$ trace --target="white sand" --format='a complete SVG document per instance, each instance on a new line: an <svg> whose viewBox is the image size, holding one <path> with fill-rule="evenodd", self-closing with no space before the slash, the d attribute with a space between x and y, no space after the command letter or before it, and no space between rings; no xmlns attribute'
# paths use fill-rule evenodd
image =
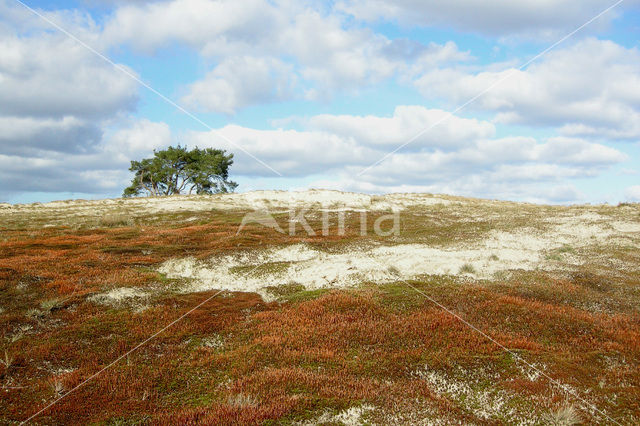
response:
<svg viewBox="0 0 640 426"><path fill-rule="evenodd" d="M268 298L266 287L297 283L309 289L355 286L363 282L381 283L425 275L468 275L478 279L491 279L497 272L513 270L560 270L564 267L580 265L582 261L575 250L596 243L613 243L624 240L624 244L636 244L640 235L640 218L632 211L600 206L583 206L547 208L541 206L539 211L544 217L534 216L532 220L546 229L522 228L508 232L496 230L489 232L483 240L463 243L453 246L429 246L422 244L406 244L386 246L347 246L342 253L327 253L299 244L241 254L235 253L200 262L190 258L169 260L159 269L169 276L191 278L193 283L186 291L217 289L257 292ZM480 220L508 223L510 214L515 212L537 214L536 207L524 204L424 194L394 194L378 196L324 190L297 191L265 191L207 196L184 196L87 201L61 201L43 204L3 206L0 218L10 218L12 214L37 213L52 223L65 224L73 217L98 218L105 214L121 211L143 214L180 211L241 210L267 209L273 211L307 208L315 213L321 210L359 210L380 211L412 209L412 214L427 214L436 224L439 211L443 210L443 223L449 225L452 219L462 223ZM137 289L117 289L94 298L103 303L114 303L144 297ZM564 246L570 246L560 255L555 254L556 261L548 260L550 252ZM192 221L196 216L186 216L183 220ZM250 272L254 266L260 267L257 271ZM625 265L635 269L639 265Z"/></svg>
<svg viewBox="0 0 640 426"><path fill-rule="evenodd" d="M413 372L414 376L427 382L431 390L437 393L451 398L479 418L487 420L500 420L508 423L521 425L536 424L538 420L536 413L525 411L516 404L509 403L517 396L501 389L486 385L486 381L492 379L499 380L498 376L482 368L472 371L466 371L460 368L459 374L464 380L456 379L426 367Z"/></svg>
<svg viewBox="0 0 640 426"><path fill-rule="evenodd" d="M347 426L358 426L371 424L363 418L368 412L375 410L375 407L371 405L366 404L364 405L351 407L334 414L330 412L326 411L316 418L312 420L297 423L297 425L304 426L312 426L324 424L337 424Z"/></svg>
<svg viewBox="0 0 640 426"><path fill-rule="evenodd" d="M272 209L278 210L294 208L337 208L349 210L379 210L401 209L412 206L429 206L437 204L447 205L453 203L448 198L426 194L394 194L383 196L378 196L329 190L311 190L307 191L255 191L243 193L223 194L208 196L187 195L164 197L156 197L123 199L58 201L46 203L3 205L5 213L18 212L26 213L33 212L62 212L67 216L90 214L97 215L120 208L133 209L140 213L188 211Z"/></svg>
<svg viewBox="0 0 640 426"><path fill-rule="evenodd" d="M533 270L561 271L572 266L580 265L582 260L574 251L582 247L616 238L633 235L640 223L628 222L612 222L605 217L591 212L579 215L549 218L548 229L544 232L534 228L521 228L513 232L491 231L484 240L443 247L429 246L422 244L404 244L385 246L370 245L345 247L341 253L329 253L313 249L303 244L223 256L199 262L191 258L169 260L159 270L172 278L190 278L193 283L189 291L198 291L210 289L225 289L235 291L257 292L267 299L271 298L267 287L297 283L308 289L353 287L365 282L380 283L411 279L421 275L467 275L477 279L492 279L498 271ZM548 255L563 247L569 247L568 252L562 252L561 261L550 259Z"/></svg>
<svg viewBox="0 0 640 426"><path fill-rule="evenodd" d="M89 300L102 304L109 305L116 305L145 298L147 294L144 290L137 288L132 288L123 287L119 288L116 288L107 292L94 295L89 298Z"/></svg>
<svg viewBox="0 0 640 426"><path fill-rule="evenodd" d="M447 250L416 244L364 248L352 247L341 253L328 253L312 249L300 243L283 248L270 249L243 255L230 255L217 257L205 262L191 258L170 260L161 266L160 271L170 278L188 278L194 281L188 291L200 291L212 289L221 289L259 293L267 299L271 298L266 288L295 283L308 289L353 287L363 282L383 283L412 278L421 275L462 275L461 268L465 265L471 265L475 272L466 274L479 278L489 278L498 271L517 269L531 270L539 266L540 254L533 250L519 250L515 248L491 249L481 248L457 250ZM490 258L492 254L498 256L497 261Z"/></svg>
<svg viewBox="0 0 640 426"><path fill-rule="evenodd" d="M192 258L169 260L159 270L170 278L188 278L194 280L190 291L201 291L211 289L224 289L234 291L256 292L269 299L266 287L297 283L308 289L331 288L342 288L356 286L363 282L383 283L412 278L419 275L460 275L463 265L472 265L475 272L468 274L480 278L489 278L498 271L513 269L532 269L538 266L539 254L533 251L520 251L516 249L488 249L484 248L457 250L447 250L416 244L364 248L352 247L341 253L328 253L312 249L300 243L283 248L265 250L244 255L231 255L217 257L206 262L198 261ZM489 259L492 254L497 254L498 260ZM269 264L276 265L272 269Z"/></svg>

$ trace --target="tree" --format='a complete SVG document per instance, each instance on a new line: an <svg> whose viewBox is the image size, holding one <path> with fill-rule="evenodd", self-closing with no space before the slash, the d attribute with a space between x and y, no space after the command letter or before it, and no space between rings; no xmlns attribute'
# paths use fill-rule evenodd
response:
<svg viewBox="0 0 640 426"><path fill-rule="evenodd" d="M124 190L123 196L128 197L137 196L143 193L154 196L180 194L184 192L202 194L224 193L231 192L237 187L236 183L228 180L229 167L233 164L233 154L228 154L223 150L209 148L203 149L196 148L189 151L184 147L170 147L164 150L154 151L154 157L131 162L130 171L135 172L131 185Z"/></svg>

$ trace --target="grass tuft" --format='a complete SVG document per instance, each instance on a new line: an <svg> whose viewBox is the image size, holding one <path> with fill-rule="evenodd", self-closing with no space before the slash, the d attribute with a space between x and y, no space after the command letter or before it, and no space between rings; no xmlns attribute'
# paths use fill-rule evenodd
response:
<svg viewBox="0 0 640 426"><path fill-rule="evenodd" d="M571 405L566 405L562 407L549 413L545 417L546 423L555 426L571 426L583 423L575 408Z"/></svg>
<svg viewBox="0 0 640 426"><path fill-rule="evenodd" d="M134 225L134 220L130 215L122 213L114 213L110 214L106 214L100 219L99 224L104 227L129 227Z"/></svg>
<svg viewBox="0 0 640 426"><path fill-rule="evenodd" d="M464 274L474 274L476 271L473 265L467 263L463 265L462 265L459 270L459 273Z"/></svg>
<svg viewBox="0 0 640 426"><path fill-rule="evenodd" d="M6 370L7 370L12 366L15 359L15 357L14 356L9 354L10 353L6 350L4 351L4 355L0 360L0 364L4 365L5 369Z"/></svg>

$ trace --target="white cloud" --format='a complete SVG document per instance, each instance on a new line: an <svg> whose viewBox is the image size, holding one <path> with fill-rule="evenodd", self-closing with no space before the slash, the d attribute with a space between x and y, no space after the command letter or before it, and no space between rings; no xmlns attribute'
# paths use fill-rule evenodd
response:
<svg viewBox="0 0 640 426"><path fill-rule="evenodd" d="M635 185L637 186L631 186L625 189L625 195L626 199L631 201L640 202L640 185Z"/></svg>
<svg viewBox="0 0 640 426"><path fill-rule="evenodd" d="M580 139L563 137L550 138L539 150L536 159L542 159L562 164L579 164L585 166L594 166L619 163L628 160L627 155L615 149L605 145L588 142Z"/></svg>
<svg viewBox="0 0 640 426"><path fill-rule="evenodd" d="M110 151L104 147L108 143L103 137L104 131L134 109L138 98L137 83L68 37L51 30L46 23L23 9L0 4L0 9L8 14L0 15L0 140L0 177L3 192L40 191L74 191L99 193L113 186L109 176L126 173L127 163L119 162L116 157L127 150ZM52 19L74 28L83 34L91 30L91 21L80 13L68 12L44 12ZM87 179L88 174L100 175L100 179Z"/></svg>
<svg viewBox="0 0 640 426"><path fill-rule="evenodd" d="M461 180L437 182L430 184L412 184L408 183L386 184L377 184L361 180L356 180L348 176L341 176L339 180L319 180L311 182L307 188L326 188L347 191L371 193L427 193L456 195L472 197L481 197L491 199L504 199L538 203L567 203L584 201L586 196L570 184L564 183L516 182L503 181L501 175L485 173L471 176L466 176Z"/></svg>
<svg viewBox="0 0 640 426"><path fill-rule="evenodd" d="M119 128L111 134L106 136L101 148L104 152L108 152L113 156L118 158L126 163L130 160L152 155L152 150L169 146L172 141L172 134L170 128L166 123L156 122L152 122L146 119L138 119L140 120L131 121L125 126Z"/></svg>
<svg viewBox="0 0 640 426"><path fill-rule="evenodd" d="M226 59L212 70L202 79L189 86L188 92L183 98L183 102L198 109L233 114L239 109L249 105L258 103L262 104L290 98L295 84L295 76L290 75L292 67L277 59L243 56Z"/></svg>
<svg viewBox="0 0 640 426"><path fill-rule="evenodd" d="M492 137L495 133L495 126L489 122L472 119L466 119L454 116L443 110L429 109L418 106L399 106L394 109L393 117L337 115L320 115L310 118L309 125L313 128L322 130L348 138L352 138L360 144L378 147L382 149L393 149L400 145L405 143L425 129L431 128L406 147L416 150L428 147L437 147L443 150L449 150L465 146L476 140Z"/></svg>
<svg viewBox="0 0 640 426"><path fill-rule="evenodd" d="M137 83L73 41L63 36L41 33L36 36L0 36L0 100L0 114L18 116L63 117L68 116L98 118L111 116L121 111L131 110L137 101Z"/></svg>
<svg viewBox="0 0 640 426"><path fill-rule="evenodd" d="M0 151L4 154L32 156L47 155L51 152L64 152L68 153L90 151L101 140L102 130L96 125L69 115L61 119L6 116L0 116Z"/></svg>
<svg viewBox="0 0 640 426"><path fill-rule="evenodd" d="M229 124L217 130L237 144L222 141L214 132L186 132L179 141L194 145L226 148L237 155L232 174L258 178L271 172L238 149L238 144L288 177L299 179L318 175L336 177L323 182L345 189L381 192L421 190L477 196L531 200L572 201L584 197L571 183L572 178L596 177L610 166L626 161L628 156L598 140L640 138L640 52L610 42L588 39L552 53L481 98L476 106L495 115L494 121L453 116L421 135L415 142L358 178L358 173L397 146L450 115L442 109L398 105L390 116L320 114L301 121L299 130L276 129L262 130ZM330 99L334 93L347 94L388 81L413 82L424 95L454 102L465 101L505 74L496 64L470 66L471 53L460 51L455 43L434 44L386 37L326 4L280 0L168 0L160 2L121 3L98 25L85 13L74 11L45 13L103 51L130 47L150 53L175 44L191 46L208 69L201 79L183 88L183 102L198 109L232 114L247 106L294 99ZM129 179L128 160L145 157L175 140L168 125L130 117L139 95L136 83L88 51L15 8L8 8L0 3L0 182L16 191L119 192ZM578 2L563 1L482 3L470 0L385 3L373 1L369 11L350 9L357 16L375 19L380 16L418 24L448 25L491 34L549 34L562 29L601 4L599 0L585 0L577 11ZM497 137L496 122L555 127L559 136L550 138ZM502 15L488 16L498 5ZM549 17L558 5L568 6Z"/></svg>
<svg viewBox="0 0 640 426"><path fill-rule="evenodd" d="M470 107L497 112L496 122L559 127L563 135L620 139L639 139L640 135L640 53L637 48L625 48L613 42L587 39L567 48L551 52L525 70L510 69L499 72L487 71L474 74L455 68L446 68L428 72L416 79L415 85L425 96L444 98L459 104L463 103L494 85L488 92L479 97Z"/></svg>
<svg viewBox="0 0 640 426"><path fill-rule="evenodd" d="M128 135L126 143L117 143L118 131L112 141L109 135L135 107L138 99L138 88L136 82L76 42L50 28L47 24L23 8L9 7L3 3L0 7L7 15L0 15L0 132L0 179L5 193L11 191L65 191L100 192L113 186L110 176L126 174L128 161L123 160L123 155L135 153L125 145L137 144L133 135ZM42 12L84 35L95 30L91 20L84 14L72 11L62 12ZM153 137L152 126L146 126L140 138ZM89 175L100 175L101 179L88 179ZM153 143L153 139L147 139L147 143Z"/></svg>
<svg viewBox="0 0 640 426"><path fill-rule="evenodd" d="M282 11L265 0L224 0L220 1L202 0L172 0L143 4L130 4L118 8L112 18L106 23L103 38L108 42L114 45L127 43L139 50L150 52L176 41L181 42L211 54L227 54L251 46L263 46L272 42L269 38L275 31L274 27L283 22L284 16ZM228 50L231 45L234 50Z"/></svg>
<svg viewBox="0 0 640 426"><path fill-rule="evenodd" d="M32 192L36 191L47 192L62 192L103 193L118 194L126 186L131 178L128 169L130 160L139 159L150 156L154 148L166 147L172 143L172 136L167 125L163 123L156 123L145 120L131 121L117 130L110 132L90 151L82 150L71 152L49 151L45 153L37 151L26 153L13 154L3 148L0 154L0 179L3 183L3 192Z"/></svg>
<svg viewBox="0 0 640 426"><path fill-rule="evenodd" d="M395 61L384 55L383 51L391 42L385 37L378 35L367 29L343 29L341 20L334 16L323 16L316 12L310 10L301 13L292 18L291 25L285 28L279 36L279 51L293 55L300 64L300 73L306 79L314 82L324 89L345 89L349 90L380 81L393 75L397 65Z"/></svg>
<svg viewBox="0 0 640 426"><path fill-rule="evenodd" d="M371 21L380 20L398 21L406 25L452 27L461 30L497 36L511 36L516 35L540 38L550 38L557 37L583 24L614 3L607 0L525 0L513 1L481 0L453 0L447 1L433 0L344 0L337 3L337 8L360 19ZM613 10L591 25L603 28L618 15L618 10ZM630 6L638 1L629 0L621 7Z"/></svg>
<svg viewBox="0 0 640 426"><path fill-rule="evenodd" d="M361 176L357 174L387 153L390 138L399 138L395 133L414 134L422 130L425 122L447 114L442 111L412 106L396 108L392 117L332 115L315 116L303 123L308 128L304 130L259 130L236 126L226 126L218 130L290 179L317 175L336 176L337 181L323 180L314 183L342 189L373 192L410 191L452 192L457 194L539 201L567 202L579 200L582 196L568 181L574 178L595 177L611 166L628 160L626 155L608 146L575 138L557 137L540 140L529 137L515 137L495 138L493 125L489 122L453 117L435 137L429 137L410 152L403 151L374 166ZM233 173L248 176L267 176L267 170L228 143L223 141L213 132L190 132L184 140L190 145L223 147L237 154Z"/></svg>
<svg viewBox="0 0 640 426"><path fill-rule="evenodd" d="M107 20L101 41L111 45L131 45L136 49L151 52L175 42L190 46L209 60L213 60L217 63L206 76L189 87L185 100L205 110L230 114L245 106L292 98L313 100L330 98L336 91L356 93L360 88L375 84L397 75L415 74L442 64L470 60L469 52L460 52L453 41L440 45L433 43L427 45L414 41L399 39L392 40L369 29L346 22L344 17L325 11L317 4L259 0L171 0L162 3L122 6Z"/></svg>
<svg viewBox="0 0 640 426"><path fill-rule="evenodd" d="M184 140L190 145L197 145L203 147L221 147L235 153L234 173L257 176L272 176L272 172L236 148L240 146L287 177L298 177L340 170L349 163L363 164L374 160L378 152L360 145L352 139L342 137L328 132L287 130L259 130L233 125L228 125L214 132L190 132ZM223 135L234 144L221 140L218 134Z"/></svg>

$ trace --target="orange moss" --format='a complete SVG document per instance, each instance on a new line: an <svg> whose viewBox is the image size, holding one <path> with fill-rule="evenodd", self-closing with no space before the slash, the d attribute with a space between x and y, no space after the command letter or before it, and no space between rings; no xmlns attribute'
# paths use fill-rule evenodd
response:
<svg viewBox="0 0 640 426"><path fill-rule="evenodd" d="M481 367L497 374L495 385L534 400L552 400L558 396L545 376L529 381L501 348L407 287L407 297L419 300L398 311L382 289L334 291L316 299L297 303L265 303L255 294L235 293L214 299L46 411L37 419L46 424L102 422L118 419L166 424L257 424L269 421L300 419L326 409L338 410L366 402L387 410L424 404L457 421L484 423L450 397L437 394L414 373L425 367L453 374L460 366L470 371ZM216 222L204 225L169 228L145 226L144 231L128 228L89 230L45 229L38 231L5 231L8 239L0 244L0 302L6 311L0 313L0 332L12 365L0 365L0 379L6 388L0 401L2 421L21 421L56 398L55 382L68 391L214 293L158 295L147 309L137 313L125 307L105 308L86 300L91 293L115 287L143 287L163 279L152 269L167 258L190 255L203 257L234 249L292 242L290 238L256 226L235 239L236 223ZM631 313L593 313L567 304L516 294L513 290L427 281L412 283L527 360L545 366L545 373L582 391L589 389L589 398L598 405L621 415L639 414L640 378L636 364L640 356L640 318ZM223 348L203 346L203 340L216 335ZM577 284L558 282L558 291L577 291ZM329 244L338 237L312 238L313 244ZM608 358L624 359L617 368L607 368ZM618 403L607 397L615 386ZM347 238L356 238L357 227Z"/></svg>

